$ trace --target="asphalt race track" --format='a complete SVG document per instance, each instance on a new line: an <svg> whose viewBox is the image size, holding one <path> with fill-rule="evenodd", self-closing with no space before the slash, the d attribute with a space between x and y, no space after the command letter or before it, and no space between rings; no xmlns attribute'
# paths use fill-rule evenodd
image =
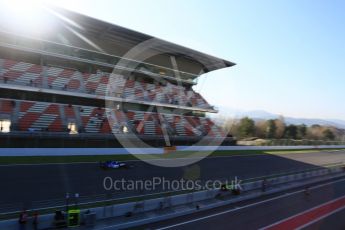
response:
<svg viewBox="0 0 345 230"><path fill-rule="evenodd" d="M63 205L66 192L71 194L78 193L80 194L79 202L95 200L136 196L149 194L166 191L161 186L157 186L154 191L134 190L130 191L126 190L118 191L113 190L108 191L103 187L104 178L109 177L120 180L150 180L154 177L164 178L165 180L198 179L202 181L211 180L231 180L236 176L241 180L273 174L281 173L289 171L294 171L305 170L311 168L320 167L325 164L345 162L345 151L324 151L326 152L304 153L297 153L277 155L232 156L224 157L214 157L208 158L187 167L173 168L166 168L150 165L141 161L135 161L129 162L134 168L126 169L117 169L104 171L100 169L98 163L55 164L41 165L6 165L0 166L0 179L1 183L0 196L0 213L17 210L24 208L28 209L56 205Z"/></svg>

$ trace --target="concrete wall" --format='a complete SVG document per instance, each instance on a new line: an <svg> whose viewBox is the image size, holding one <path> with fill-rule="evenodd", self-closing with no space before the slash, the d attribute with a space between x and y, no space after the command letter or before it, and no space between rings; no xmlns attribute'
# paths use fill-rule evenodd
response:
<svg viewBox="0 0 345 230"><path fill-rule="evenodd" d="M119 154L117 155L126 154L163 154L164 150L160 148L132 148L128 149L124 148L0 148L0 156L67 156L76 155L74 156L83 155L110 155Z"/></svg>
<svg viewBox="0 0 345 230"><path fill-rule="evenodd" d="M74 156L83 155L94 155L135 154L164 154L164 148L0 148L0 156L67 156L76 155ZM177 146L177 151L205 151L228 150L281 150L316 149L320 149L325 148L329 149L336 148L345 148L345 145L323 145L321 146Z"/></svg>

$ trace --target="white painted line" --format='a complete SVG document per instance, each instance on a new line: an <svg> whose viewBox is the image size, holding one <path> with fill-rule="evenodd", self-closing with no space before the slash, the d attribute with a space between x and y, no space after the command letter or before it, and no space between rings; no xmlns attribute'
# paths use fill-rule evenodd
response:
<svg viewBox="0 0 345 230"><path fill-rule="evenodd" d="M256 206L265 203L276 200L286 197L303 192L304 192L304 188L303 190L299 190L288 194L284 194L279 196L268 199L254 203L239 207L236 209L231 209L221 212L206 216L191 220L175 224L164 227L157 229L158 230L162 230L180 226L191 223L203 220L222 215L236 211L254 206ZM341 179L341 180L334 181L319 185L318 185L311 188L309 189L312 190L332 184L340 182L345 181L345 179Z"/></svg>
<svg viewBox="0 0 345 230"><path fill-rule="evenodd" d="M319 221L332 215L345 209L345 206L341 207L337 209L322 216L321 216L306 224L301 226L302 227L300 227L295 230L300 230L305 228Z"/></svg>
<svg viewBox="0 0 345 230"><path fill-rule="evenodd" d="M296 217L304 214L311 211L312 210L317 209L322 206L326 205L340 199L343 199L345 196L345 195L340 197L339 197L335 199L329 201L318 205L306 210L296 214L283 219L269 225L259 229L260 230L264 230L271 227L279 224L288 220L292 219Z"/></svg>

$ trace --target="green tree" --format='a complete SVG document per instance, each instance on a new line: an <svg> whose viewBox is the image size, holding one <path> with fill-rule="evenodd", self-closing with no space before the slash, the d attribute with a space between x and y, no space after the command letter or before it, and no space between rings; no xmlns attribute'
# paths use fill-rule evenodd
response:
<svg viewBox="0 0 345 230"><path fill-rule="evenodd" d="M300 125L299 125L297 129L297 137L298 139L302 139L305 138L305 137L307 133L307 126L304 124Z"/></svg>
<svg viewBox="0 0 345 230"><path fill-rule="evenodd" d="M267 120L266 125L266 138L272 139L276 137L276 134L277 128L275 120L271 119L269 120Z"/></svg>
<svg viewBox="0 0 345 230"><path fill-rule="evenodd" d="M329 129L325 129L322 134L323 134L323 138L326 140L334 140L335 138L335 136L333 132Z"/></svg>
<svg viewBox="0 0 345 230"><path fill-rule="evenodd" d="M285 138L292 139L297 139L297 133L298 129L296 125L292 125L292 124L288 126L285 129Z"/></svg>
<svg viewBox="0 0 345 230"><path fill-rule="evenodd" d="M253 137L255 133L255 124L254 120L251 119L247 117L240 119L238 130L238 134L240 138L251 137Z"/></svg>

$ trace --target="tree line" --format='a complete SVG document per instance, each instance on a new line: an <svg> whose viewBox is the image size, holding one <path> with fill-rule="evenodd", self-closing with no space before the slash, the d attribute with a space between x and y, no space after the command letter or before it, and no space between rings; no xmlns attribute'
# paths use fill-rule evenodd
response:
<svg viewBox="0 0 345 230"><path fill-rule="evenodd" d="M329 141L342 140L343 142L345 135L345 130L341 129L331 126L325 126L317 124L309 126L304 124L298 125L290 124L286 124L282 116L276 119L260 120L255 120L248 117L245 117L241 119L230 119L225 122L225 129L229 131L229 133L235 137L240 140L252 138L271 139L286 139L301 140L305 139L314 140L324 140Z"/></svg>

